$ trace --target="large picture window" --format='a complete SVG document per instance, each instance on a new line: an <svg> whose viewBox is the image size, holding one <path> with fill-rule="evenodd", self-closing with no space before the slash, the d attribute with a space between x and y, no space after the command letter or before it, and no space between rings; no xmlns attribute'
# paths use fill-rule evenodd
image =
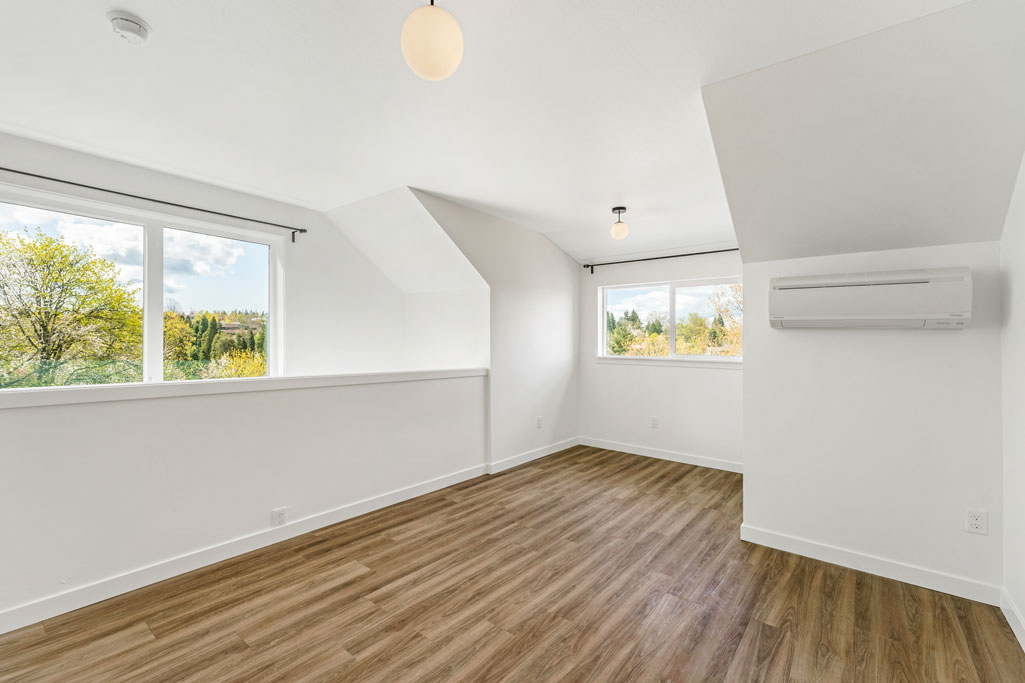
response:
<svg viewBox="0 0 1025 683"><path fill-rule="evenodd" d="M604 287L601 291L602 309L601 355L614 357L665 358L725 357L731 359L741 359L743 350L743 289L739 280L724 280L693 282L678 282Z"/></svg>
<svg viewBox="0 0 1025 683"><path fill-rule="evenodd" d="M16 202L0 195L0 389L153 382L265 376L271 373L273 299L271 291L273 253L279 238L234 229L170 227L166 216L128 211L121 217L116 209L74 212L64 209L72 203L62 199Z"/></svg>

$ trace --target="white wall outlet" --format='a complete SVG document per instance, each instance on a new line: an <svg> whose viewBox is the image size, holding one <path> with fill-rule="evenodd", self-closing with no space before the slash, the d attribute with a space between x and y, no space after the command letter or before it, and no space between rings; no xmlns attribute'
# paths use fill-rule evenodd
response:
<svg viewBox="0 0 1025 683"><path fill-rule="evenodd" d="M967 532L984 535L988 535L988 511L980 509L967 508L965 512L965 527Z"/></svg>
<svg viewBox="0 0 1025 683"><path fill-rule="evenodd" d="M650 428L653 429L658 429L659 427L659 418L656 416L651 416L650 421Z"/></svg>
<svg viewBox="0 0 1025 683"><path fill-rule="evenodd" d="M543 419L542 415L537 417L536 425L537 429L542 429L543 427Z"/></svg>
<svg viewBox="0 0 1025 683"><path fill-rule="evenodd" d="M271 523L272 527L277 527L285 525L287 521L287 507L272 509L271 516Z"/></svg>

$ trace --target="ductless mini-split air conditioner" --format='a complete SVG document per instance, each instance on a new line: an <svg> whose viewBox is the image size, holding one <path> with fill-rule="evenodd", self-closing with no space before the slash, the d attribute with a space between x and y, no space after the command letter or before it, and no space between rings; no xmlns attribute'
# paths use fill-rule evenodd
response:
<svg viewBox="0 0 1025 683"><path fill-rule="evenodd" d="M772 278L770 283L769 314L771 326L779 329L802 328L949 329L961 329L969 325L972 309L972 278L969 268L941 268L935 269Z"/></svg>

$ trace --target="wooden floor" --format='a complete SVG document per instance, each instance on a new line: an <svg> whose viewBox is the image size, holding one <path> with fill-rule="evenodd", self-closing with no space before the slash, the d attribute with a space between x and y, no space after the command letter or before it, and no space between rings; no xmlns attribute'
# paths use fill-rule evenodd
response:
<svg viewBox="0 0 1025 683"><path fill-rule="evenodd" d="M842 681L1025 682L1025 658L1002 615L993 607L739 541L741 475L589 448L578 447L491 477L482 477L43 622L0 638L0 681L249 681L474 681Z"/></svg>

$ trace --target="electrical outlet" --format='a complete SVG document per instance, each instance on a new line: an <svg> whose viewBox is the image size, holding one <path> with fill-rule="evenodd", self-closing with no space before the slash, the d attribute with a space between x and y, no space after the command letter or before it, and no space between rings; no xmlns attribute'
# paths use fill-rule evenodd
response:
<svg viewBox="0 0 1025 683"><path fill-rule="evenodd" d="M543 417L538 415L536 425L537 429L542 429L543 427Z"/></svg>
<svg viewBox="0 0 1025 683"><path fill-rule="evenodd" d="M285 525L287 520L287 507L272 509L271 516L271 523L272 527L277 527Z"/></svg>
<svg viewBox="0 0 1025 683"><path fill-rule="evenodd" d="M659 427L659 418L656 416L651 416L650 421L650 428L653 429L658 429Z"/></svg>
<svg viewBox="0 0 1025 683"><path fill-rule="evenodd" d="M966 531L977 534L988 535L988 510L968 508L965 512L965 523Z"/></svg>

